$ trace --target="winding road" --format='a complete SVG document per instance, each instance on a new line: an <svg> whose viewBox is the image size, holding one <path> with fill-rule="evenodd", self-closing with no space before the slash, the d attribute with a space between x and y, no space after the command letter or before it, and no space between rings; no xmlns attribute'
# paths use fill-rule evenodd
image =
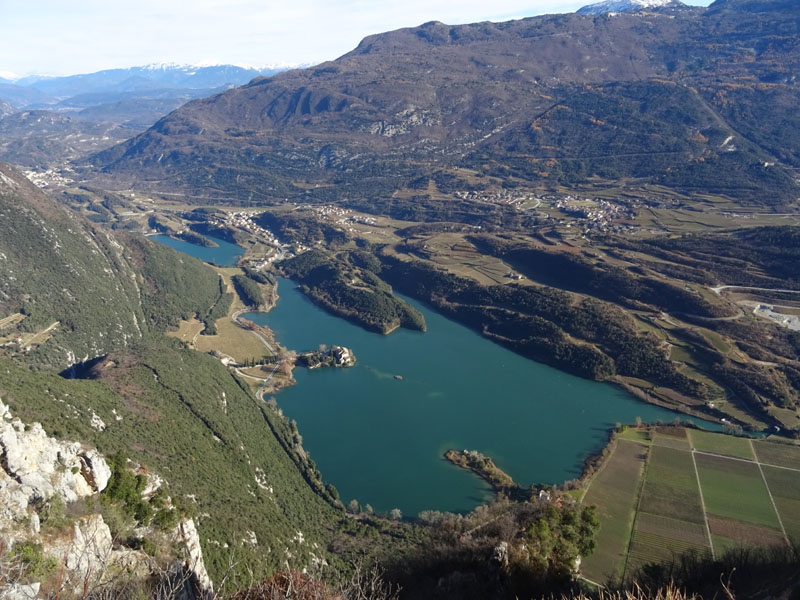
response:
<svg viewBox="0 0 800 600"><path fill-rule="evenodd" d="M239 318L242 313L249 312L250 310L246 308L238 310L231 315L231 319L235 324L244 329L250 329L242 323ZM250 330L264 345L272 354L276 354L276 351L270 344L263 335L256 331Z"/></svg>
<svg viewBox="0 0 800 600"><path fill-rule="evenodd" d="M749 286L729 285L719 286L710 288L715 294L720 295L721 291L725 289L729 289L734 288L734 289L751 290L768 292L783 293L795 293L800 294L800 290L780 289L775 289L756 287Z"/></svg>

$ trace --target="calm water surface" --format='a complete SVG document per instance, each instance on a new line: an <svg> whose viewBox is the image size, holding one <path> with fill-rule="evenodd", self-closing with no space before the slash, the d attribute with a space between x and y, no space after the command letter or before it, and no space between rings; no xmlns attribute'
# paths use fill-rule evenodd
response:
<svg viewBox="0 0 800 600"><path fill-rule="evenodd" d="M244 249L237 245L221 239L208 235L203 235L220 246L210 248L175 239L163 234L158 234L147 237L157 242L172 247L172 248L218 266L235 266L240 258L244 253Z"/></svg>
<svg viewBox="0 0 800 600"><path fill-rule="evenodd" d="M429 329L426 333L398 330L387 336L370 333L313 305L290 280L279 279L279 302L271 312L245 314L245 318L270 326L283 346L299 351L316 349L320 343L348 346L359 360L352 369L295 369L297 385L281 391L276 399L288 417L297 420L305 445L325 477L337 487L345 504L353 497L381 512L398 507L408 516L425 509L468 511L490 497L490 491L477 477L446 462L441 455L449 448L479 450L491 457L520 484L557 483L579 476L584 459L601 448L615 422L633 422L638 415L646 422L671 421L679 414L638 401L614 386L581 379L518 356L407 297L424 315Z"/></svg>
<svg viewBox="0 0 800 600"><path fill-rule="evenodd" d="M647 422L671 421L679 414L637 401L616 387L578 378L519 356L408 298L424 315L429 329L426 333L398 330L387 336L370 333L313 305L289 280L279 279L279 303L269 314L253 313L244 316L272 328L281 344L298 351L316 349L320 343L344 345L354 350L359 362L351 369L294 370L299 384L278 393L278 402L288 417L297 420L306 447L327 479L337 487L345 503L354 498L383 512L397 507L410 517L425 509L466 511L491 498L491 492L479 478L446 462L441 455L449 448L478 450L489 455L520 484L556 483L579 476L584 458L602 448L608 431L617 422L633 422L637 415ZM220 247L206 248L158 234L150 237L183 252L222 266L234 265L244 251L238 246L213 237ZM703 423L704 427L719 429L712 423Z"/></svg>

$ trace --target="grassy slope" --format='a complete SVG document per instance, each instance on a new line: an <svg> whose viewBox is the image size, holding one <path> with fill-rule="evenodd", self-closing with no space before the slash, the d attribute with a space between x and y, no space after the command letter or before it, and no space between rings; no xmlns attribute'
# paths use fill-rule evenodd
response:
<svg viewBox="0 0 800 600"><path fill-rule="evenodd" d="M42 330L56 321L60 323L47 343L32 352L29 360L40 365L63 368L77 361L135 341L144 333L143 318L132 269L120 247L109 234L94 231L88 222L64 210L19 174L7 167L0 165L0 310L0 316L22 311L29 315L20 325L20 332Z"/></svg>
<svg viewBox="0 0 800 600"><path fill-rule="evenodd" d="M0 318L23 308L29 315L19 326L36 328L58 319L62 325L40 349L16 362L0 357L0 395L24 421L41 421L51 435L93 443L106 454L119 452L151 468L169 481L171 495L185 501L198 515L202 541L212 575L219 577L232 557L243 571L251 565L257 574L283 565L286 560L305 567L312 555L327 556L324 549L333 536L340 515L326 499L312 464L299 457L296 433L279 414L262 406L213 357L185 349L160 333L197 313L202 319L222 294L219 275L201 262L139 237L121 234L114 238L65 210L9 168L0 166L0 292ZM95 381L67 380L43 369L49 366L58 369L96 355L108 355L92 368ZM89 425L96 413L108 427L100 433ZM258 546L240 543L254 531ZM196 495L196 507L185 497ZM44 370L28 370L31 363Z"/></svg>

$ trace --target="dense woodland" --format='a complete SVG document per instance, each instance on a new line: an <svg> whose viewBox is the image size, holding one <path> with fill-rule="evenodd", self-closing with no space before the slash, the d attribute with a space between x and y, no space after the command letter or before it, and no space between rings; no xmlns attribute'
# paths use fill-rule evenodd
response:
<svg viewBox="0 0 800 600"><path fill-rule="evenodd" d="M257 282L247 275L237 275L232 276L232 282L238 294L245 305L258 308L265 304L263 293Z"/></svg>
<svg viewBox="0 0 800 600"><path fill-rule="evenodd" d="M424 317L419 311L392 293L392 289L371 268L379 264L374 256L364 252L342 253L336 256L321 250L315 249L283 262L279 265L284 274L301 283L301 290L317 303L333 313L351 320L367 329L381 333L387 333L399 326L425 331Z"/></svg>

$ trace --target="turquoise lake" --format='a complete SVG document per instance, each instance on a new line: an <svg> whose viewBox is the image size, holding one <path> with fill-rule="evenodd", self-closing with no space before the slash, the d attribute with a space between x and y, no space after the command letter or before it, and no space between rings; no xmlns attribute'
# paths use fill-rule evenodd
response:
<svg viewBox="0 0 800 600"><path fill-rule="evenodd" d="M294 370L298 384L277 394L278 403L288 417L297 421L305 445L326 479L337 487L345 504L354 498L380 512L399 508L409 517L427 509L465 512L492 498L491 491L478 477L451 465L441 457L447 449L476 449L490 456L520 484L559 483L580 475L584 459L601 449L616 422L632 423L638 415L646 422L670 421L681 414L640 402L616 387L575 377L521 357L415 301L405 298L425 314L427 333L400 329L387 336L371 333L321 309L308 300L290 280L279 278L279 304L268 313L250 313L244 317L272 328L281 344L296 351L315 350L320 344L349 346L357 356L357 366L347 369ZM217 265L233 265L244 250L221 239L219 248L206 248L164 236L151 236L157 241ZM720 430L716 424L698 421L705 428Z"/></svg>
<svg viewBox="0 0 800 600"><path fill-rule="evenodd" d="M490 490L479 478L446 462L441 455L448 449L475 449L488 455L520 484L557 483L580 476L584 459L601 449L616 422L632 423L638 415L646 422L671 421L680 414L640 402L615 386L582 379L521 357L415 301L405 298L425 314L428 330L424 333L400 329L387 336L372 333L322 310L306 298L290 280L279 279L279 304L268 313L250 313L244 317L270 327L284 346L299 351L316 349L320 343L346 346L354 351L358 365L349 369L294 370L298 384L277 393L278 403L288 417L297 421L307 449L327 480L336 486L345 504L354 498L380 512L397 507L411 517L426 509L466 512L491 498Z"/></svg>
<svg viewBox="0 0 800 600"><path fill-rule="evenodd" d="M244 249L237 245L215 237L207 235L203 236L218 244L218 247L204 247L181 240L175 239L163 234L147 236L157 242L210 263L220 266L236 266L239 259L244 253Z"/></svg>

